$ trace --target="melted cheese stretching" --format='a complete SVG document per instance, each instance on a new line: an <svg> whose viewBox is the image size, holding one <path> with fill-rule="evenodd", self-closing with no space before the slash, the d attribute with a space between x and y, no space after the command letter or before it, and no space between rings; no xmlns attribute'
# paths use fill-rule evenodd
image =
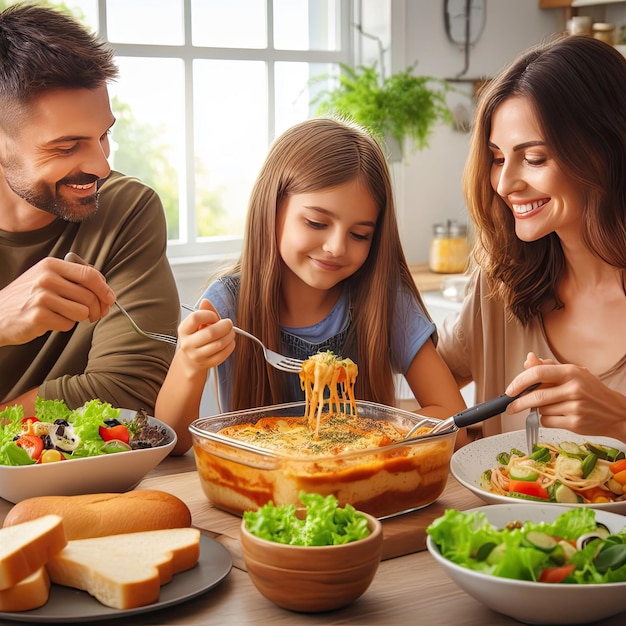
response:
<svg viewBox="0 0 626 626"><path fill-rule="evenodd" d="M316 354L304 361L300 375L301 388L305 391L306 408L305 417L307 418L310 429L315 429L315 439L319 438L319 431L321 423L328 420L331 413L357 416L357 412L354 388L358 371L357 365L349 358L342 359L328 351ZM329 387L329 411L323 420L324 394L325 387Z"/></svg>

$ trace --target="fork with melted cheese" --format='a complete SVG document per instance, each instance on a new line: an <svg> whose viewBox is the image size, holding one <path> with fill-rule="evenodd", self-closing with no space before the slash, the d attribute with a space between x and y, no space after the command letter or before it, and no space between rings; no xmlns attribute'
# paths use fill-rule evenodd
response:
<svg viewBox="0 0 626 626"><path fill-rule="evenodd" d="M302 369L299 375L301 387L305 392L306 408L305 416L311 429L315 429L315 437L319 437L319 429L322 422L327 420L332 413L340 413L357 416L357 410L354 390L358 369L357 365L350 359L337 357L330 351L315 354L303 362ZM329 387L329 412L323 420L324 394L325 387Z"/></svg>

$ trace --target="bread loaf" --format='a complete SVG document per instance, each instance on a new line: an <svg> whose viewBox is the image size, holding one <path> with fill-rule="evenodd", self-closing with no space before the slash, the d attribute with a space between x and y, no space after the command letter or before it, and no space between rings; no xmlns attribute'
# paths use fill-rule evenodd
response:
<svg viewBox="0 0 626 626"><path fill-rule="evenodd" d="M174 574L192 568L198 562L200 533L196 528L176 528L163 530L140 532L70 541L66 547L48 562L47 569L52 582L86 591L107 606L119 609L130 609L154 603L159 599L161 585L170 581Z"/></svg>
<svg viewBox="0 0 626 626"><path fill-rule="evenodd" d="M123 493L110 493L69 496L43 496L26 499L14 505L4 520L5 527L50 514L55 514L62 517L67 539L72 540L142 531L187 527L191 526L191 514L185 503L174 495L156 490L136 490Z"/></svg>
<svg viewBox="0 0 626 626"><path fill-rule="evenodd" d="M0 529L0 591L13 587L43 566L51 557L59 552L66 546L67 542L61 517L54 515L47 515L10 527Z"/></svg>
<svg viewBox="0 0 626 626"><path fill-rule="evenodd" d="M5 612L14 612L25 611L37 608L44 605L47 601L49 596L50 580L45 567L41 567L32 574L19 582L12 587L0 591L0 611Z"/></svg>

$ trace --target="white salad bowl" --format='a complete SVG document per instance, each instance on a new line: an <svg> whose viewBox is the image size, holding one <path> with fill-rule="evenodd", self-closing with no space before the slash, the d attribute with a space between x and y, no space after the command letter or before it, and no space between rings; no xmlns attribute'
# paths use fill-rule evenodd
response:
<svg viewBox="0 0 626 626"><path fill-rule="evenodd" d="M496 458L500 452L509 452L512 447L525 452L527 448L525 430L518 430L479 439L461 448L454 453L450 462L450 470L452 474L461 484L474 493L485 502L491 504L504 504L519 503L524 501L506 496L492 493L482 488L480 484L480 478L483 472L498 465ZM567 430L550 428L539 428L538 442L557 444L568 441L579 443L589 442L615 448L626 452L626 444L618 440L606 437L580 435ZM562 507L577 507L584 506L599 510L611 511L617 513L626 514L626 500L617 502L584 504L546 503L547 506Z"/></svg>
<svg viewBox="0 0 626 626"><path fill-rule="evenodd" d="M14 466L0 465L0 497L13 503L36 496L59 495L67 496L89 493L124 492L133 488L168 455L174 446L177 438L174 430L164 423L152 417L148 417L149 424L165 429L166 437L163 444L156 447L119 452L97 456L24 466ZM136 412L124 409L120 415L120 420L133 418Z"/></svg>
<svg viewBox="0 0 626 626"><path fill-rule="evenodd" d="M492 610L528 624L583 624L595 622L626 611L626 583L580 584L558 584L527 581L497 577L475 571L456 564L442 556L430 534L427 538L427 548L449 577L466 593ZM534 503L492 505L476 508L466 512L483 511L492 525L501 528L511 521L553 522L565 510L561 507ZM596 521L606 525L611 533L618 533L626 524L626 518L614 513L596 510Z"/></svg>

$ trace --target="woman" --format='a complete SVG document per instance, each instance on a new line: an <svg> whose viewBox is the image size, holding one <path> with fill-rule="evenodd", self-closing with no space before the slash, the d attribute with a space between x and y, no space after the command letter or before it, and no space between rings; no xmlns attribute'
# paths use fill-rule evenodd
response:
<svg viewBox="0 0 626 626"><path fill-rule="evenodd" d="M586 36L571 36L537 47L523 54L489 83L480 97L463 182L467 205L476 230L474 257L477 267L461 313L456 320L447 320L438 348L460 385L475 380L478 401L503 393L514 395L538 381L543 385L509 405L507 413L482 425L485 435L522 428L529 408L538 406L544 426L564 428L584 434L606 435L626 440L626 60L612 47Z"/></svg>

